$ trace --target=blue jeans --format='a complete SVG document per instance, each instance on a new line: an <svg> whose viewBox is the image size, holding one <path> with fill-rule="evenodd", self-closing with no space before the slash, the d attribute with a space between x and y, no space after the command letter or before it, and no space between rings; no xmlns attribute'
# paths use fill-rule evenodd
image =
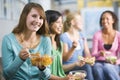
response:
<svg viewBox="0 0 120 80"><path fill-rule="evenodd" d="M119 68L119 77L120 75L120 65L118 66Z"/></svg>
<svg viewBox="0 0 120 80"><path fill-rule="evenodd" d="M83 65L85 66L80 67L76 67L71 70L70 70L64 73L68 74L70 71L79 70L85 70L87 73L86 79L90 80L94 80L92 71L92 67L88 64Z"/></svg>
<svg viewBox="0 0 120 80"><path fill-rule="evenodd" d="M94 79L97 80L120 80L120 78L118 73L119 69L118 71L118 66L110 64L111 63L101 62L96 62L93 67L93 71Z"/></svg>

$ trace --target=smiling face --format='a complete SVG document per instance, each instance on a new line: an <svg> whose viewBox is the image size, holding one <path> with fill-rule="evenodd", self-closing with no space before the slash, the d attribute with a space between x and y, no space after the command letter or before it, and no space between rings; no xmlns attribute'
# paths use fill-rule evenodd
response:
<svg viewBox="0 0 120 80"><path fill-rule="evenodd" d="M36 32L40 29L43 24L43 18L42 18L37 10L38 9L32 8L28 15L26 19L26 24L27 28L29 31Z"/></svg>
<svg viewBox="0 0 120 80"><path fill-rule="evenodd" d="M104 13L102 17L101 22L103 28L110 28L111 27L112 28L114 21L114 20L110 13Z"/></svg>
<svg viewBox="0 0 120 80"><path fill-rule="evenodd" d="M58 21L53 22L51 28L51 30L54 32L52 33L59 34L63 31L62 30L63 26L62 17L60 17L56 20Z"/></svg>
<svg viewBox="0 0 120 80"><path fill-rule="evenodd" d="M113 26L114 21L111 15L112 14L106 13L104 15L103 13L102 20L102 26L105 28L109 28Z"/></svg>

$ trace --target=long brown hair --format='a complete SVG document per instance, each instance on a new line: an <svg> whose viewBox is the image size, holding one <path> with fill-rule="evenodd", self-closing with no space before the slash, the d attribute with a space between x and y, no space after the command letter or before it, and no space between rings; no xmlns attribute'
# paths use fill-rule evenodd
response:
<svg viewBox="0 0 120 80"><path fill-rule="evenodd" d="M15 33L19 34L20 33L21 33L26 30L26 19L28 15L32 8L33 8L37 9L39 13L42 17L44 21L42 27L37 31L37 35L38 34L42 35L40 34L45 35L47 35L49 30L47 22L46 17L44 10L40 4L34 3L28 3L28 5L27 3L23 9L22 13L21 13L18 25L14 28L12 32Z"/></svg>

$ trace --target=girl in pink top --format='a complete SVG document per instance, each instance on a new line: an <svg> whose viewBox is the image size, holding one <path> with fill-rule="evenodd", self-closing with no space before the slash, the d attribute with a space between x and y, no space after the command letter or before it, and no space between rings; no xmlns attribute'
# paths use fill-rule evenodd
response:
<svg viewBox="0 0 120 80"><path fill-rule="evenodd" d="M96 57L96 62L94 66L93 67L93 72L95 73L94 76L95 80L120 80L120 76L119 78L117 67L118 69L118 64L120 64L119 54L120 48L120 34L115 28L116 25L118 20L116 15L111 11L104 11L101 16L100 21L100 25L102 28L102 29L94 34L93 41L92 55Z"/></svg>

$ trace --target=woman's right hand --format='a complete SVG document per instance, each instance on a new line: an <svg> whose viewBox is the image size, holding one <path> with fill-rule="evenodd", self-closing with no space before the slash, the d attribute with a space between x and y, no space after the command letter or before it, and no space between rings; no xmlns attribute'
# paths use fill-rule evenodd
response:
<svg viewBox="0 0 120 80"><path fill-rule="evenodd" d="M45 70L46 66L38 64L35 65L39 68L40 72L41 71Z"/></svg>
<svg viewBox="0 0 120 80"><path fill-rule="evenodd" d="M76 48L78 44L78 42L77 41L73 41L72 46L74 48Z"/></svg>
<svg viewBox="0 0 120 80"><path fill-rule="evenodd" d="M76 66L77 66L81 67L85 65L85 61L83 60L79 60L76 62Z"/></svg>
<svg viewBox="0 0 120 80"><path fill-rule="evenodd" d="M105 51L101 50L100 52L100 56L106 57L104 56L106 56Z"/></svg>
<svg viewBox="0 0 120 80"><path fill-rule="evenodd" d="M24 62L27 58L28 58L30 54L29 55L29 50L26 48L25 48L21 50L19 56Z"/></svg>

